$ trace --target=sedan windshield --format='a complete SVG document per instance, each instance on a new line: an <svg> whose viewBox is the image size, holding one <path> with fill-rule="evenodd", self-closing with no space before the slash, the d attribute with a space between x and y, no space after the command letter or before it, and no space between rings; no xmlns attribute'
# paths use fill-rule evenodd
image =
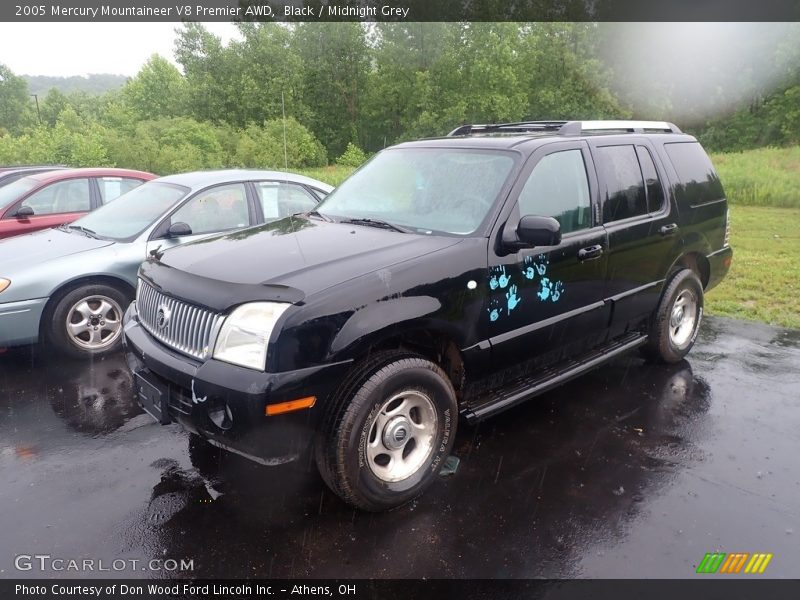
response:
<svg viewBox="0 0 800 600"><path fill-rule="evenodd" d="M140 234L171 208L188 193L188 189L177 185L158 182L148 182L124 194L114 201L101 207L85 216L73 222L72 226L90 231L99 237L122 241L130 241Z"/></svg>
<svg viewBox="0 0 800 600"><path fill-rule="evenodd" d="M29 191L36 187L40 181L28 177L24 177L6 185L0 186L0 209L4 209Z"/></svg>
<svg viewBox="0 0 800 600"><path fill-rule="evenodd" d="M337 220L348 221L367 226L388 225L423 233L440 233L467 235L474 233L486 218L513 166L514 160L509 153L460 149L425 148L387 149L366 164L329 195L318 207L317 212Z"/></svg>

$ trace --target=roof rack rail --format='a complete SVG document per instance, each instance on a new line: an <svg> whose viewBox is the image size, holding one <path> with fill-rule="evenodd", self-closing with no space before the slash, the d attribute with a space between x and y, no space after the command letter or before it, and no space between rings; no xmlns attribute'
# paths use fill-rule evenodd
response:
<svg viewBox="0 0 800 600"><path fill-rule="evenodd" d="M653 132L674 133L679 134L683 132L674 124L664 121L644 121L622 120L592 120L590 121L571 121L564 124L559 130L559 135L579 135L588 132L614 131L636 133Z"/></svg>
<svg viewBox="0 0 800 600"><path fill-rule="evenodd" d="M511 133L524 133L550 131L559 131L568 121L551 121L543 120L541 121L527 121L503 123L479 124L466 124L458 127L449 133L447 137L469 135L475 133L490 133L494 132Z"/></svg>
<svg viewBox="0 0 800 600"><path fill-rule="evenodd" d="M505 123L477 124L466 124L458 127L449 133L447 137L486 133L531 133L552 131L564 136L575 136L591 132L624 132L635 133L658 132L679 134L683 132L674 124L664 121L603 120L579 121L528 121Z"/></svg>

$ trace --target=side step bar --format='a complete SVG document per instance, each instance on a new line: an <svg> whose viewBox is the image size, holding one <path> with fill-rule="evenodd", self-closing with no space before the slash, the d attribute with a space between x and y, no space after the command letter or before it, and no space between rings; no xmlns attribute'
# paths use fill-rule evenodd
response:
<svg viewBox="0 0 800 600"><path fill-rule="evenodd" d="M636 333L618 338L609 344L593 350L580 357L541 371L534 376L517 380L506 387L490 391L472 400L463 408L462 413L469 423L474 423L514 406L585 373L613 358L645 343L648 336Z"/></svg>

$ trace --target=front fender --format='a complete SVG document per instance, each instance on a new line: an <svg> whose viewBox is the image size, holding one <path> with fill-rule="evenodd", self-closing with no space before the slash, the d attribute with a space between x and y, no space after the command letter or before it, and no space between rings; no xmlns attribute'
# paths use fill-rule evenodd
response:
<svg viewBox="0 0 800 600"><path fill-rule="evenodd" d="M418 321L434 315L443 307L438 299L428 296L415 296L413 297L388 299L367 305L353 312L350 317L332 340L331 347L331 353L336 355L365 338L374 338L379 332L395 331L404 329L404 324L413 321Z"/></svg>

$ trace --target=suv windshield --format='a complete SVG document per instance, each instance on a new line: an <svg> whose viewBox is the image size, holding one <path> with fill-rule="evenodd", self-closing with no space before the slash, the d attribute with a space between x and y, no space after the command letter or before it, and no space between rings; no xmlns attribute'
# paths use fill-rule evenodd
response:
<svg viewBox="0 0 800 600"><path fill-rule="evenodd" d="M177 185L158 182L148 182L121 196L112 202L103 206L83 217L73 222L74 226L85 228L100 237L121 241L130 241L140 234L188 193L188 189Z"/></svg>
<svg viewBox="0 0 800 600"><path fill-rule="evenodd" d="M338 220L367 219L384 222L425 233L435 232L462 235L473 234L485 219L514 164L511 154L501 152L432 148L387 149L367 163L330 194L318 207L317 212Z"/></svg>

